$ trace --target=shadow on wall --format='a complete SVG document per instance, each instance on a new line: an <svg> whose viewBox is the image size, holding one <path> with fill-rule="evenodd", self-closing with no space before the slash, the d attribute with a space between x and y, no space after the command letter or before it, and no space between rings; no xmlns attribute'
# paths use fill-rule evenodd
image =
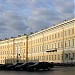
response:
<svg viewBox="0 0 75 75"><path fill-rule="evenodd" d="M30 62L38 62L38 60L27 60L29 61L18 59L19 60L15 59L5 59L4 62L5 60L5 64L17 63L21 63Z"/></svg>
<svg viewBox="0 0 75 75"><path fill-rule="evenodd" d="M5 59L5 64L10 63L23 63L27 61L25 60L17 59L19 60L15 59Z"/></svg>
<svg viewBox="0 0 75 75"><path fill-rule="evenodd" d="M65 63L75 63L75 50L65 50L64 53L64 59Z"/></svg>

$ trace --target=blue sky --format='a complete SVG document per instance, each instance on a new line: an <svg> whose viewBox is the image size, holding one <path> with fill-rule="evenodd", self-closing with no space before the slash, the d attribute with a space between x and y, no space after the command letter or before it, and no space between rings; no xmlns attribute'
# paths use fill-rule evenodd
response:
<svg viewBox="0 0 75 75"><path fill-rule="evenodd" d="M20 34L22 34L20 35L27 33L25 34L30 34L28 33L32 32L41 31L39 30L46 28L44 27L49 27L53 25L58 24L64 21L65 20L69 20L74 18L75 8L74 9L75 5L74 6L75 2L74 0L0 0L0 39L8 38L16 36Z"/></svg>

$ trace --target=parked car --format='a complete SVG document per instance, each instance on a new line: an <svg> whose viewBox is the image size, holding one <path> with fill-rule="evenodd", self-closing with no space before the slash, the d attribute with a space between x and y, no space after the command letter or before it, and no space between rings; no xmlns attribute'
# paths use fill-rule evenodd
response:
<svg viewBox="0 0 75 75"><path fill-rule="evenodd" d="M15 70L15 67L24 63L15 63L15 64L7 66L7 68L5 69L10 70Z"/></svg>
<svg viewBox="0 0 75 75"><path fill-rule="evenodd" d="M17 65L15 68L15 70L19 70L24 71L22 70L27 70L27 68L29 65L33 65L35 63L33 62L28 62L26 63L25 61L25 63L21 65Z"/></svg>
<svg viewBox="0 0 75 75"><path fill-rule="evenodd" d="M13 63L8 63L0 65L0 70L6 70L6 67L12 64Z"/></svg>
<svg viewBox="0 0 75 75"><path fill-rule="evenodd" d="M0 70L2 70L3 64L0 64Z"/></svg>
<svg viewBox="0 0 75 75"><path fill-rule="evenodd" d="M28 72L29 71L33 71L42 70L49 70L54 67L54 63L44 62L38 62L34 64L27 67Z"/></svg>

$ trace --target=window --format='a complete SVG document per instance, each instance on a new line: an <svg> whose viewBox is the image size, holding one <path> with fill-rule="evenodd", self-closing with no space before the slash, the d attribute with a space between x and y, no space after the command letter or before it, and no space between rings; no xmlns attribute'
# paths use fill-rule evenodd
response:
<svg viewBox="0 0 75 75"><path fill-rule="evenodd" d="M65 42L65 48L66 46L66 40Z"/></svg>
<svg viewBox="0 0 75 75"><path fill-rule="evenodd" d="M60 37L60 33L58 33L58 39Z"/></svg>
<svg viewBox="0 0 75 75"><path fill-rule="evenodd" d="M65 37L66 35L66 30L65 32Z"/></svg>
<svg viewBox="0 0 75 75"><path fill-rule="evenodd" d="M54 46L54 44L52 44L52 49Z"/></svg>
<svg viewBox="0 0 75 75"><path fill-rule="evenodd" d="M62 53L61 58L63 61L63 55Z"/></svg>
<svg viewBox="0 0 75 75"><path fill-rule="evenodd" d="M53 59L53 54L52 56L52 61Z"/></svg>
<svg viewBox="0 0 75 75"><path fill-rule="evenodd" d="M60 60L60 55L58 53L58 60Z"/></svg>
<svg viewBox="0 0 75 75"><path fill-rule="evenodd" d="M51 60L51 56L49 54L49 60Z"/></svg>
<svg viewBox="0 0 75 75"><path fill-rule="evenodd" d="M68 59L68 54L65 54L65 60Z"/></svg>
<svg viewBox="0 0 75 75"><path fill-rule="evenodd" d="M48 40L48 35L47 37L47 42Z"/></svg>
<svg viewBox="0 0 75 75"><path fill-rule="evenodd" d="M74 34L74 27L72 30L72 34Z"/></svg>
<svg viewBox="0 0 75 75"><path fill-rule="evenodd" d="M56 42L55 44L55 49L56 47Z"/></svg>
<svg viewBox="0 0 75 75"><path fill-rule="evenodd" d="M60 48L60 42L58 42L58 48Z"/></svg>
<svg viewBox="0 0 75 75"><path fill-rule="evenodd" d="M70 35L70 30L68 30L68 35Z"/></svg>
<svg viewBox="0 0 75 75"><path fill-rule="evenodd" d="M56 59L56 54L55 56L55 61Z"/></svg>
<svg viewBox="0 0 75 75"><path fill-rule="evenodd" d="M61 32L61 38L63 36L63 32Z"/></svg>
<svg viewBox="0 0 75 75"><path fill-rule="evenodd" d="M48 60L48 54L46 57L46 60Z"/></svg>
<svg viewBox="0 0 75 75"><path fill-rule="evenodd" d="M74 60L75 57L75 54L73 52L72 56Z"/></svg>
<svg viewBox="0 0 75 75"><path fill-rule="evenodd" d="M61 42L61 48L63 48L63 42Z"/></svg>
<svg viewBox="0 0 75 75"><path fill-rule="evenodd" d="M47 49L49 49L49 45L45 45L47 46Z"/></svg>
<svg viewBox="0 0 75 75"><path fill-rule="evenodd" d="M56 35L55 33L55 37L56 39Z"/></svg>
<svg viewBox="0 0 75 75"><path fill-rule="evenodd" d="M52 39L54 39L54 35L52 35Z"/></svg>
<svg viewBox="0 0 75 75"><path fill-rule="evenodd" d="M70 40L68 40L68 47L70 47Z"/></svg>
<svg viewBox="0 0 75 75"><path fill-rule="evenodd" d="M72 45L74 48L74 39L72 39Z"/></svg>
<svg viewBox="0 0 75 75"><path fill-rule="evenodd" d="M51 36L49 37L50 39L51 41Z"/></svg>
<svg viewBox="0 0 75 75"><path fill-rule="evenodd" d="M71 56L69 52L69 61Z"/></svg>

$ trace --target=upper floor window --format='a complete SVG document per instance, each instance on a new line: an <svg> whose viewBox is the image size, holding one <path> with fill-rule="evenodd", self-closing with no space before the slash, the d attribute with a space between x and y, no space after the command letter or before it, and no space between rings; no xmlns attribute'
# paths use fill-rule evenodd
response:
<svg viewBox="0 0 75 75"><path fill-rule="evenodd" d="M74 34L74 27L72 30L72 34Z"/></svg>
<svg viewBox="0 0 75 75"><path fill-rule="evenodd" d="M65 32L65 37L66 35L66 30Z"/></svg>
<svg viewBox="0 0 75 75"><path fill-rule="evenodd" d="M74 48L74 39L72 39L72 45Z"/></svg>
<svg viewBox="0 0 75 75"><path fill-rule="evenodd" d="M58 33L58 39L60 37L60 33Z"/></svg>
<svg viewBox="0 0 75 75"><path fill-rule="evenodd" d="M60 42L58 42L58 48L60 48Z"/></svg>
<svg viewBox="0 0 75 75"><path fill-rule="evenodd" d="M55 33L55 37L56 39L56 35Z"/></svg>
<svg viewBox="0 0 75 75"><path fill-rule="evenodd" d="M51 41L51 36L49 38Z"/></svg>
<svg viewBox="0 0 75 75"><path fill-rule="evenodd" d="M70 28L68 31L68 35L70 35Z"/></svg>
<svg viewBox="0 0 75 75"><path fill-rule="evenodd" d="M46 36L46 41L48 41L48 36Z"/></svg>
<svg viewBox="0 0 75 75"><path fill-rule="evenodd" d="M61 32L61 38L63 36L63 32Z"/></svg>
<svg viewBox="0 0 75 75"><path fill-rule="evenodd" d="M54 35L52 35L52 39L54 39Z"/></svg>
<svg viewBox="0 0 75 75"><path fill-rule="evenodd" d="M68 45L70 48L70 40L68 40Z"/></svg>

